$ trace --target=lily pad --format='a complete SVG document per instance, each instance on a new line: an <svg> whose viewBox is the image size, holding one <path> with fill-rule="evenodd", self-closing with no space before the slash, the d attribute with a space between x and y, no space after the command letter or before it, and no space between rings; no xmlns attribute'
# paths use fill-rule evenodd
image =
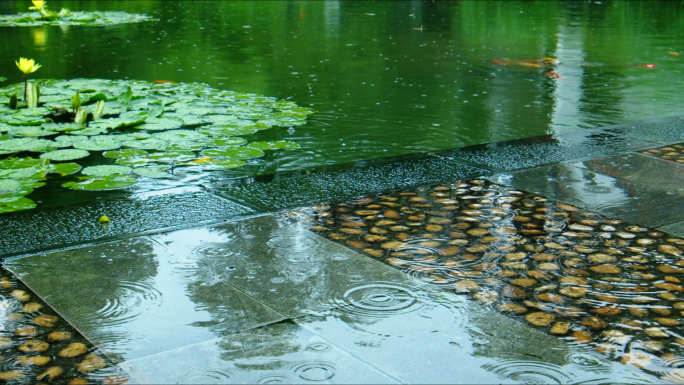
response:
<svg viewBox="0 0 684 385"><path fill-rule="evenodd" d="M201 153L201 155L213 158L242 159L247 159L260 157L264 155L264 153L261 149L245 146L235 146L233 147L229 147L218 149L213 148L204 150Z"/></svg>
<svg viewBox="0 0 684 385"><path fill-rule="evenodd" d="M16 191L20 189L23 185L21 183L13 179L5 178L0 178L0 194L3 194Z"/></svg>
<svg viewBox="0 0 684 385"><path fill-rule="evenodd" d="M48 173L58 173L62 176L70 175L75 173L82 169L82 166L75 163L61 163L57 164L51 164Z"/></svg>
<svg viewBox="0 0 684 385"><path fill-rule="evenodd" d="M145 156L149 153L148 152L140 149L127 148L125 149L115 150L111 151L107 151L102 154L105 157L113 159L121 159L138 157Z"/></svg>
<svg viewBox="0 0 684 385"><path fill-rule="evenodd" d="M256 142L250 143L251 148L252 147L258 148L262 150L268 150L289 149L297 149L301 147L298 143L287 141L273 141L267 142L264 141L260 142Z"/></svg>
<svg viewBox="0 0 684 385"><path fill-rule="evenodd" d="M52 17L43 18L40 14L36 12L5 15L0 15L0 27L15 27L51 25L66 26L72 25L91 26L98 26L119 24L136 23L147 21L154 20L151 16L140 14L132 14L118 11L110 12L91 12L68 11L61 17L56 14Z"/></svg>
<svg viewBox="0 0 684 385"><path fill-rule="evenodd" d="M171 130L179 128L183 126L185 122L181 119L175 118L150 118L140 125L136 126L137 129L141 129L153 131L167 130Z"/></svg>
<svg viewBox="0 0 684 385"><path fill-rule="evenodd" d="M37 126L19 126L21 127L16 127L9 130L8 133L9 134L16 137L37 137L50 136L56 133L49 131Z"/></svg>
<svg viewBox="0 0 684 385"><path fill-rule="evenodd" d="M110 176L88 179L78 182L66 182L61 186L75 190L83 190L98 191L119 189L127 187L136 183L137 179L131 176L116 175Z"/></svg>
<svg viewBox="0 0 684 385"><path fill-rule="evenodd" d="M117 136L107 135L97 135L85 140L74 142L73 147L77 149L92 151L99 151L114 150L119 148L122 146L122 142Z"/></svg>
<svg viewBox="0 0 684 385"><path fill-rule="evenodd" d="M0 160L0 169L15 169L36 166L44 162L40 159L29 157L25 158L11 158Z"/></svg>
<svg viewBox="0 0 684 385"><path fill-rule="evenodd" d="M0 213L12 212L22 210L32 209L36 207L36 203L32 200L28 198L21 196L11 196L9 197L0 197Z"/></svg>
<svg viewBox="0 0 684 385"><path fill-rule="evenodd" d="M82 158L86 157L90 155L89 151L80 149L64 149L60 150L57 150L44 153L40 155L40 159L49 159L55 161L62 161L73 160Z"/></svg>
<svg viewBox="0 0 684 385"><path fill-rule="evenodd" d="M52 122L48 123L45 123L41 126L44 130L51 131L53 135L56 132L70 132L82 130L86 128L86 126L82 124L72 123L57 123Z"/></svg>
<svg viewBox="0 0 684 385"><path fill-rule="evenodd" d="M149 139L133 140L128 140L123 142L123 146L132 148L141 149L150 149L148 150L163 148L167 146L169 142L153 138L147 138Z"/></svg>
<svg viewBox="0 0 684 385"><path fill-rule="evenodd" d="M147 166L145 167L137 167L133 168L133 173L144 177L155 178L168 178L174 176L165 170L169 167L157 166Z"/></svg>
<svg viewBox="0 0 684 385"><path fill-rule="evenodd" d="M98 176L96 177L104 176L121 175L128 174L132 172L132 168L130 167L118 165L102 165L98 166L90 166L83 169L81 173L88 176Z"/></svg>
<svg viewBox="0 0 684 385"><path fill-rule="evenodd" d="M203 164L203 170L214 171L232 169L239 168L245 165L245 162L240 160L212 160Z"/></svg>

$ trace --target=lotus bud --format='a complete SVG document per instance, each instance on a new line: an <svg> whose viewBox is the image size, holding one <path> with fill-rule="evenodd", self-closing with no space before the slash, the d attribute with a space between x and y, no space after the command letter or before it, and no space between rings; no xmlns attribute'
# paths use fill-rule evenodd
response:
<svg viewBox="0 0 684 385"><path fill-rule="evenodd" d="M100 217L99 220L100 223L109 223L110 221L108 217L104 215Z"/></svg>
<svg viewBox="0 0 684 385"><path fill-rule="evenodd" d="M75 114L81 105L81 101L79 92L77 91L73 98L72 99L72 109Z"/></svg>
<svg viewBox="0 0 684 385"><path fill-rule="evenodd" d="M11 109L15 109L17 108L18 98L18 93L16 90L11 96L10 94L9 106Z"/></svg>
<svg viewBox="0 0 684 385"><path fill-rule="evenodd" d="M93 113L93 120L99 120L102 116L104 111L105 103L103 100L98 100L96 103L95 109Z"/></svg>
<svg viewBox="0 0 684 385"><path fill-rule="evenodd" d="M76 112L74 119L74 123L81 124L85 124L87 119L88 111L82 108L79 108Z"/></svg>
<svg viewBox="0 0 684 385"><path fill-rule="evenodd" d="M38 105L38 91L35 84L29 84L27 91L27 107L30 108L36 108Z"/></svg>

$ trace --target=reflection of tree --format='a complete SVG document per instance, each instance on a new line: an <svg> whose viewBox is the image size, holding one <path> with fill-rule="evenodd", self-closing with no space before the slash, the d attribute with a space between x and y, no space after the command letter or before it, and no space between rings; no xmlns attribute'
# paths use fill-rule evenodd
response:
<svg viewBox="0 0 684 385"><path fill-rule="evenodd" d="M302 328L289 321L271 324L267 327L230 335L222 339L219 345L223 350L221 354L221 358L227 361L260 357L277 357L302 350L302 346L297 341L296 334Z"/></svg>

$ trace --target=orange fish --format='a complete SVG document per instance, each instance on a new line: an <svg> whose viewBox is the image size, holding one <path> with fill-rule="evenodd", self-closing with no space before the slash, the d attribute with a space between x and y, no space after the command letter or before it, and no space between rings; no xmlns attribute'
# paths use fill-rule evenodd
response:
<svg viewBox="0 0 684 385"><path fill-rule="evenodd" d="M564 78L561 74L555 72L549 71L544 73L547 77L551 78L555 78L559 79Z"/></svg>
<svg viewBox="0 0 684 385"><path fill-rule="evenodd" d="M153 83L162 84L176 84L176 82L165 80L154 80Z"/></svg>
<svg viewBox="0 0 684 385"><path fill-rule="evenodd" d="M640 68L653 68L657 67L653 64L645 64L643 65L638 65L635 67Z"/></svg>
<svg viewBox="0 0 684 385"><path fill-rule="evenodd" d="M491 63L495 65L506 66L518 66L525 67L540 68L543 66L551 65L555 65L559 63L556 59L546 57L542 59L520 60L504 59L494 59Z"/></svg>
<svg viewBox="0 0 684 385"><path fill-rule="evenodd" d="M671 51L667 53L670 55L676 57L680 56L680 53Z"/></svg>

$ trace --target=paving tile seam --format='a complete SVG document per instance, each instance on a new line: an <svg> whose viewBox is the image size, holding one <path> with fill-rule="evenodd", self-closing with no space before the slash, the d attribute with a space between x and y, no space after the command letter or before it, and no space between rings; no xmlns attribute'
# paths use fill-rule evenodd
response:
<svg viewBox="0 0 684 385"><path fill-rule="evenodd" d="M220 225L263 215L266 213L260 212L252 212L250 213L240 214L226 218L190 223L144 231L124 234L108 237L104 237L77 242L72 243L60 244L53 246L14 253L8 253L0 256L0 263L33 256L44 253L69 250L78 248L91 246L103 243L154 235L180 230Z"/></svg>

